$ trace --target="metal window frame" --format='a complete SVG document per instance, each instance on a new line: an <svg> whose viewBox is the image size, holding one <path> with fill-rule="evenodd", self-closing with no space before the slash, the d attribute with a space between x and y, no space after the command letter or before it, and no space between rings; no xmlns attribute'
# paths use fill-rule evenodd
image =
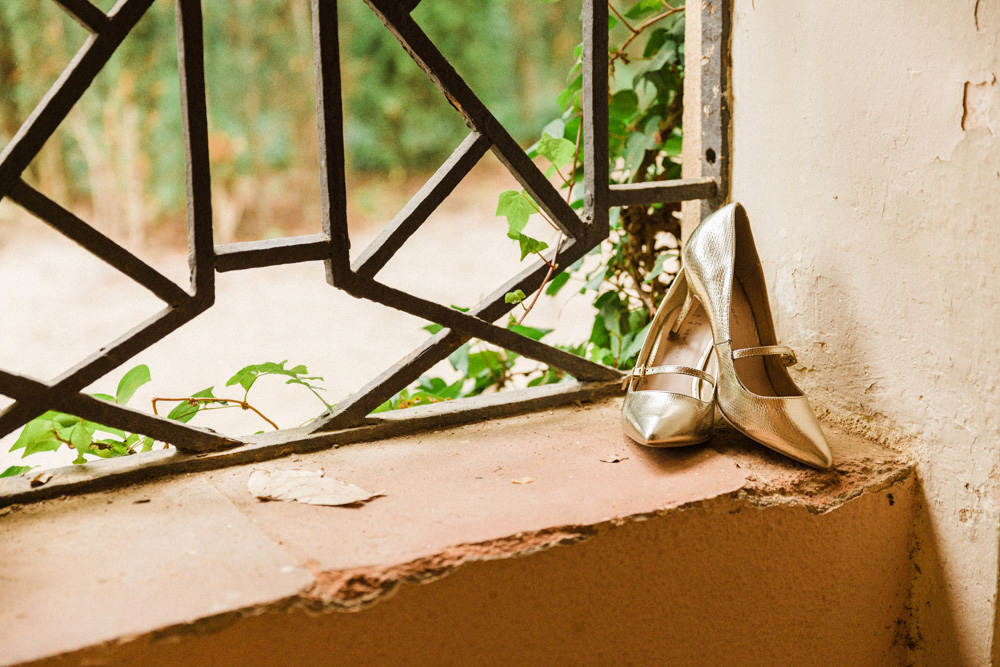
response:
<svg viewBox="0 0 1000 667"><path fill-rule="evenodd" d="M0 393L17 401L0 413L0 438L52 408L173 444L173 450L60 469L46 484L33 488L25 478L0 479L0 506L75 492L114 487L164 474L221 467L540 409L615 393L622 373L495 325L512 308L503 295L519 289L529 294L540 288L549 267L540 261L501 285L466 314L378 282L377 273L488 151L492 151L567 236L555 260L559 270L567 267L608 238L610 207L701 200L703 215L719 207L729 194L729 137L728 76L731 0L705 0L701 5L702 177L653 183L610 185L608 145L608 5L601 0L583 0L584 208L578 216L410 16L421 0L364 0L466 121L472 132L352 265L348 231L337 0L311 0L322 199L322 234L215 246L213 238L201 0L176 0L178 53L186 156L191 285L184 289L24 181L21 175L155 0L120 0L107 15L87 0L53 0L93 34L0 155L0 193L155 294L167 307L50 382L0 370ZM216 273L307 261L324 261L331 286L445 326L414 351L305 427L237 438L102 401L80 391L213 306ZM578 381L461 400L370 417L370 412L473 337L566 371Z"/></svg>

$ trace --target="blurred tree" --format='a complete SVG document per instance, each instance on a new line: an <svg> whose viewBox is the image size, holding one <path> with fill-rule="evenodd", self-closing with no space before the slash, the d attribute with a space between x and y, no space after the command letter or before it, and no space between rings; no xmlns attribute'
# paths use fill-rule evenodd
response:
<svg viewBox="0 0 1000 667"><path fill-rule="evenodd" d="M276 199L284 193L313 188L317 159L311 19L308 0L232 0L203 3L210 131L218 241L230 242L247 216L272 221ZM153 222L184 211L184 161L176 53L174 0L157 0L26 174L29 180L62 203L90 206L89 221L131 243L138 243ZM551 115L573 45L579 38L579 15L535 0L436 0L420 4L414 16L496 115L520 139L529 139L541 118ZM340 1L347 157L353 171L420 172L435 169L468 132L465 124L361 0ZM87 33L50 0L0 2L0 144L6 144L87 38Z"/></svg>

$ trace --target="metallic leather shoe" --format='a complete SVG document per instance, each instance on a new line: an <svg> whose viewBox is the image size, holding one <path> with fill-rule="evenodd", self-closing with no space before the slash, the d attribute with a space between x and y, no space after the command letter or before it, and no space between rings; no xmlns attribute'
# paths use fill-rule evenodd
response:
<svg viewBox="0 0 1000 667"><path fill-rule="evenodd" d="M798 461L822 469L831 468L833 461L827 442L808 400L788 375L786 367L797 362L793 351L777 342L762 269L753 239L747 214L742 205L733 202L705 219L693 233L683 249L684 269L691 292L707 311L713 334L718 365L716 402L724 418L738 430L757 442Z"/></svg>
<svg viewBox="0 0 1000 667"><path fill-rule="evenodd" d="M636 365L622 383L628 388L622 410L622 425L626 434L641 444L654 447L674 447L703 443L711 438L715 416L712 397L715 380L705 369L711 358L712 336L706 313L689 297L685 276L682 270L678 275L657 311L637 359Z"/></svg>

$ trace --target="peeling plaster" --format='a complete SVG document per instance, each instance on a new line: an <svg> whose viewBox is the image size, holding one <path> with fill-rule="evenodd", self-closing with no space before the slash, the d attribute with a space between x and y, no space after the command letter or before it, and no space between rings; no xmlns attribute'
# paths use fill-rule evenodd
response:
<svg viewBox="0 0 1000 667"><path fill-rule="evenodd" d="M961 124L962 130L967 132L979 128L987 128L991 135L995 134L991 121L991 115L997 95L996 77L991 73L986 79L976 83L969 81L965 82L963 101L963 112Z"/></svg>
<svg viewBox="0 0 1000 667"><path fill-rule="evenodd" d="M914 637L921 639L911 658L918 664L989 664L991 643L1000 665L1000 607L996 606L1000 551L1000 478L994 472L1000 451L995 415L1000 414L1000 340L997 221L1000 211L998 132L1000 128L1000 42L998 2L952 3L938 7L932 17L904 0L873 3L855 0L836 6L779 0L753 9L749 0L736 0L733 36L733 198L747 206L771 289L779 338L796 349L803 364L793 373L825 419L907 453L917 462L928 513L915 559ZM800 36L797 50L783 38L787 34Z"/></svg>

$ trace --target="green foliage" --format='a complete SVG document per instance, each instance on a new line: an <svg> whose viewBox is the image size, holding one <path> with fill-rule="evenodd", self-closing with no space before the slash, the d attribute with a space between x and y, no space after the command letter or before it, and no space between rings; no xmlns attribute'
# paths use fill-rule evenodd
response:
<svg viewBox="0 0 1000 667"><path fill-rule="evenodd" d="M241 202L241 179L252 178L266 186L251 194L257 198L297 185L316 168L315 82L311 11L304 0L256 0L235 5L222 2L203 2L205 61L213 183L221 195ZM115 198L126 184L142 193L140 225L183 214L185 203L185 163L176 43L175 0L154 2L25 176L61 202ZM350 168L359 171L422 171L443 161L468 132L463 120L363 1L338 3L347 155ZM530 0L441 0L418 5L413 16L497 117L518 139L528 139L548 109L552 91L557 90L567 51L559 47L578 34L578 14ZM0 147L6 145L90 35L51 0L0 1ZM514 70L531 74L529 78L506 75Z"/></svg>
<svg viewBox="0 0 1000 667"><path fill-rule="evenodd" d="M519 289L512 292L505 294L505 303L514 304L521 303L526 297L525 293Z"/></svg>
<svg viewBox="0 0 1000 667"><path fill-rule="evenodd" d="M64 446L74 449L77 455L73 462L78 464L87 463L86 455L108 458L133 454L139 451L150 451L154 440L135 434L127 434L122 430L95 423L76 416L56 411L48 411L26 424L10 449L11 453L23 448L22 458L40 452L57 450ZM94 394L96 398L126 406L138 389L150 381L150 373L147 366L139 365L128 371L121 379L115 397L104 394ZM3 472L2 476L11 476L26 473L32 467L12 466Z"/></svg>
<svg viewBox="0 0 1000 667"><path fill-rule="evenodd" d="M229 379L226 384L227 387L239 384L245 391L244 401L249 394L250 390L259 378L266 376L283 376L289 378L285 384L303 386L310 390L324 405L332 413L332 406L319 395L318 391L325 391L322 387L313 384L314 381L324 381L321 376L309 376L307 367L301 364L290 369L285 368L286 360L279 363L269 362L246 366Z"/></svg>
<svg viewBox="0 0 1000 667"><path fill-rule="evenodd" d="M6 477L10 477L20 475L28 472L38 466L10 466L0 474L0 478Z"/></svg>
<svg viewBox="0 0 1000 667"><path fill-rule="evenodd" d="M49 411L25 425L10 451L23 449L22 458L44 451L55 451L65 446L76 451L75 465L88 462L86 457L111 458L151 451L155 443L153 438L88 421L77 416L56 411ZM233 375L226 383L227 387L239 385L245 392L242 400L215 396L213 386L179 399L153 399L154 411L157 401L170 401L179 403L166 415L168 419L184 423L190 422L199 412L211 409L239 408L252 410L265 419L264 415L246 402L250 390L261 377L276 376L287 378L285 384L305 386L319 399L328 411L333 407L317 394L325 389L314 383L323 381L322 377L309 375L306 367L302 365L286 368L287 360L279 363L268 362L246 366ZM95 398L125 406L133 398L137 390L151 381L150 369L145 365L139 365L126 372L119 382L115 396L94 393ZM28 472L32 466L12 466L0 473L0 477L10 477Z"/></svg>
<svg viewBox="0 0 1000 667"><path fill-rule="evenodd" d="M613 182L624 183L680 178L680 161L683 73L684 14L659 0L638 0L623 13L634 27L628 31L613 17L609 24L612 45L607 57L613 77L609 105L609 151ZM659 302L673 278L666 270L668 260L677 256L679 228L673 216L677 205L612 210L610 238L591 254L599 254L606 260L585 270L584 258L552 276L543 288L546 295L555 297L573 280L580 281L579 294L594 293L595 315L588 340L562 349L615 368L632 368L650 326L655 303ZM408 388L380 407L380 411L476 394L511 385L517 375L526 376L528 387L565 380L565 372L545 367L518 373L513 366L519 355L472 341L459 348L448 360L461 379L450 384L442 378L423 377L416 387ZM557 177L571 207L581 208L583 167L578 151L582 120L582 44L574 50L575 61L556 100L561 114L546 124L538 142L529 149L529 156L548 161L546 176ZM522 260L549 247L522 234L533 215L545 217L535 201L524 191L507 190L499 195L496 215L507 219L507 236L519 244ZM547 331L521 327L512 317L508 327L539 340ZM505 294L505 304L524 304L526 295L520 290ZM659 246L659 231L673 237L673 245ZM435 392L444 387L450 388L447 397ZM455 384L461 384L461 392L454 394Z"/></svg>
<svg viewBox="0 0 1000 667"><path fill-rule="evenodd" d="M287 150L313 100L270 92L294 89L311 76L302 58L310 52L308 17L287 0L266 0L254 6L267 20L230 21L226 5L206 4L206 46L212 125L227 137L230 154L222 175L288 168L296 158ZM662 0L640 0L623 12L626 19L646 27L635 34L611 18L612 44L608 57L613 77L609 105L612 181L619 183L663 180L680 177L684 14L664 7ZM357 167L375 169L438 159L468 131L447 129L432 113L407 113L411 108L450 110L396 43L360 3L344 3L341 41L346 45L345 104L348 110L347 145ZM665 269L667 260L677 255L677 242L665 249L654 241L657 231L671 231L673 207L661 205L612 211L610 239L596 250L606 261L585 270L585 258L554 274L543 290L555 297L573 280L581 282L578 294L594 293L595 318L587 341L560 349L621 369L631 368L649 328L653 309L672 279ZM449 3L421 3L414 15L459 69L474 72L469 81L506 126L512 127L513 107L534 96L540 88L517 90L514 77L496 76L496 72L522 71L525 35L537 38L572 13L561 10L558 1L530 2L511 12L511 0L466 1L479 17L473 22ZM56 28L42 39L26 39L25 25L36 24L43 12L53 13L51 2L0 3L0 86L16 92L0 99L0 134L11 135L46 87L15 86L28 62L48 73L59 72L59 58L68 59L66 34L78 29L64 15L46 19ZM564 381L569 377L557 368L515 369L519 355L470 340L447 359L459 378L451 381L427 375L380 406L375 412L456 399L510 386L516 380L534 386ZM144 102L146 130L179 126L179 103L167 81L177 81L174 47L158 49L165 28L173 29L168 5L156 3L134 37L128 62L145 61L147 74L130 82L125 97ZM571 207L581 208L583 167L579 152L582 117L582 46L575 47L565 86L555 99L561 114L549 121L528 155L548 161L547 176L558 177ZM69 446L77 452L76 464L85 462L84 454L107 458L151 450L153 440L54 411L28 423L10 450L24 449L24 456ZM285 361L250 365L237 372L225 385L243 387L244 401L215 397L212 386L180 401L167 418L187 423L204 409L244 407L251 388L264 376L278 376L310 390L330 412L333 407L319 395L321 377L309 375L305 366L286 367ZM522 261L549 248L547 244L522 233L533 215L540 215L554 226L527 192L508 190L499 196L496 215L507 219L507 237L518 243ZM96 394L97 398L125 405L150 378L149 369L140 365L123 376L115 396ZM184 166L181 144L154 153L151 159ZM539 341L551 331L525 326L511 319L506 326L519 334ZM264 104L276 97L295 108L286 114ZM506 304L524 304L526 294L519 289L504 296ZM101 76L121 86L122 69ZM28 466L11 466L0 477L24 473ZM175 172L152 170L177 184ZM433 323L423 328L434 335L443 328ZM555 50L560 41L551 38L544 47ZM248 89L247 80L262 84Z"/></svg>

